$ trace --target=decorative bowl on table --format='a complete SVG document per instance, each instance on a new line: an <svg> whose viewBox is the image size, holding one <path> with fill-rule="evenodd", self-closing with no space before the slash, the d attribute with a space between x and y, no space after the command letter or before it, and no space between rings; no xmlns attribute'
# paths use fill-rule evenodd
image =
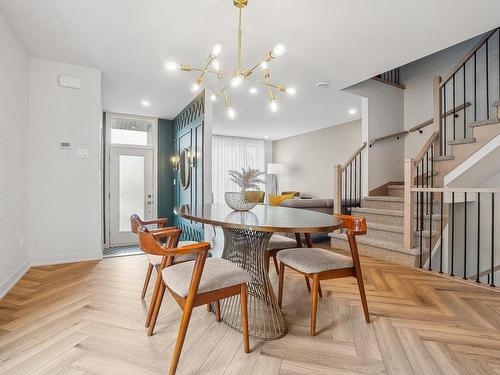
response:
<svg viewBox="0 0 500 375"><path fill-rule="evenodd" d="M249 211L257 205L258 201L249 201L246 199L245 192L225 192L224 196L226 204L232 209L236 211Z"/></svg>

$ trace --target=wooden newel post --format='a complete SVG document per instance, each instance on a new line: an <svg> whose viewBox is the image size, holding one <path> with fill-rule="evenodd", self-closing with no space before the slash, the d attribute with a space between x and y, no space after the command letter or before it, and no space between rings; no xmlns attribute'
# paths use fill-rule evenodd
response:
<svg viewBox="0 0 500 375"><path fill-rule="evenodd" d="M334 166L334 211L335 214L340 214L341 212L342 186L342 168L340 164L338 164Z"/></svg>
<svg viewBox="0 0 500 375"><path fill-rule="evenodd" d="M413 230L414 226L414 208L413 195L411 191L413 184L414 177L413 173L414 169L414 163L413 159L405 159L404 164L404 249L408 250L412 248L414 244L414 234Z"/></svg>

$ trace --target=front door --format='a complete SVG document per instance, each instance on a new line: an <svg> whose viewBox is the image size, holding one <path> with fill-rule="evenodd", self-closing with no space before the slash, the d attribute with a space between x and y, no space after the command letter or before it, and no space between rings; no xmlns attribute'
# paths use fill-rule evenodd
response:
<svg viewBox="0 0 500 375"><path fill-rule="evenodd" d="M153 173L153 149L147 149L120 147L110 147L109 172L109 241L111 246L133 244L138 242L137 235L131 232L130 225L130 215L137 214L142 220L148 220L154 218Z"/></svg>

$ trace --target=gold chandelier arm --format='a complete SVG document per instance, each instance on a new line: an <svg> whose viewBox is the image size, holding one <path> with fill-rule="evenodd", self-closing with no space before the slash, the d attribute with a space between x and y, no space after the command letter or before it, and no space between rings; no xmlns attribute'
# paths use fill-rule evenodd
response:
<svg viewBox="0 0 500 375"><path fill-rule="evenodd" d="M226 107L232 107L232 105L231 101L227 92L227 87L225 84L224 77L223 75L218 73L217 76L221 86L221 89L217 91L215 95L218 97L219 96L222 94L224 94L225 99L225 103Z"/></svg>
<svg viewBox="0 0 500 375"><path fill-rule="evenodd" d="M237 51L237 74L238 76L241 72L242 60L241 54L242 56L242 9L240 6L238 9L239 13L238 24L238 30Z"/></svg>

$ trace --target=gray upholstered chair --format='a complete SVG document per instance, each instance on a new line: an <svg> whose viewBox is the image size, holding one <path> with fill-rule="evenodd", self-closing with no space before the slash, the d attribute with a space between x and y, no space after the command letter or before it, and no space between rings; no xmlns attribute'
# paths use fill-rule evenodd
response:
<svg viewBox="0 0 500 375"><path fill-rule="evenodd" d="M204 242L177 248L167 246L178 242L181 230L173 229L169 231L169 237L165 246L142 226L139 230L140 247L150 254L162 256L163 260L160 266L162 281L154 302L154 309L149 328L148 334L152 334L165 292L167 288L183 311L169 374L175 374L188 327L193 308L198 306L212 303L216 303L216 319L220 322L220 300L240 294L242 332L244 352L249 352L249 341L247 303L247 283L251 281L249 274L240 267L228 260L217 258L207 258L210 243ZM196 260L172 265L171 263L174 256L182 256L188 254L196 254Z"/></svg>
<svg viewBox="0 0 500 375"><path fill-rule="evenodd" d="M351 253L351 257L346 256L324 249L319 248L293 249L283 250L278 253L277 258L280 264L279 277L278 304L281 308L282 301L285 266L290 268L305 276L313 280L313 284L311 294L311 314L310 333L313 337L316 333L316 325L317 305L319 290L320 280L339 278L351 276L355 277L357 281L366 322L369 323L370 321L359 256L355 236L366 234L366 219L337 214L335 216L342 220L342 228L346 230Z"/></svg>

